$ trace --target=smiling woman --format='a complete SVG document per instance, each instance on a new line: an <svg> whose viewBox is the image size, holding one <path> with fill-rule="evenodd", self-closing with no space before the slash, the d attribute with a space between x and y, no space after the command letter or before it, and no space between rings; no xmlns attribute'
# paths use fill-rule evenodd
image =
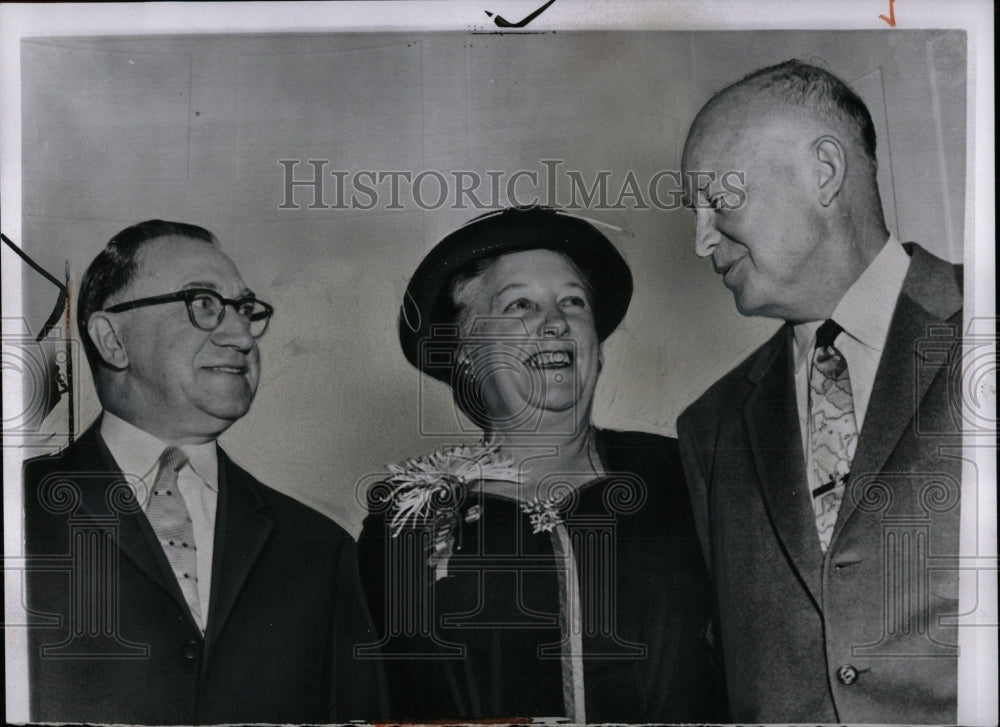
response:
<svg viewBox="0 0 1000 727"><path fill-rule="evenodd" d="M463 343L458 350L458 374L464 381L454 389L460 405L495 438L514 436L531 420L533 432L585 432L599 368L599 344L594 325L591 295L585 280L569 256L552 250L534 249L494 256L476 277L460 277L452 286L452 297L459 307L458 324Z"/></svg>
<svg viewBox="0 0 1000 727"><path fill-rule="evenodd" d="M627 264L609 240L587 221L550 208L510 208L479 217L446 237L426 256L412 276L400 314L399 337L406 357L423 373L450 385L457 406L484 431L479 446L447 449L397 465L368 494L370 512L360 540L362 575L389 675L394 719L560 717L576 722L704 722L722 719L709 639L707 582L694 531L675 440L643 433L599 430L589 423L601 361L601 345L625 317L632 295L632 276Z"/></svg>

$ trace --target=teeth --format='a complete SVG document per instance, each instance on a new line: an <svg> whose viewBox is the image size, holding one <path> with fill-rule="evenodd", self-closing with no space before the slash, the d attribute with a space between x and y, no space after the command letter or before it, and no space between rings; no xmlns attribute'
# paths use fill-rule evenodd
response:
<svg viewBox="0 0 1000 727"><path fill-rule="evenodd" d="M536 354L529 359L530 364L537 367L549 367L568 366L572 364L572 353L568 351L553 351L551 352L543 352Z"/></svg>
<svg viewBox="0 0 1000 727"><path fill-rule="evenodd" d="M228 373L238 374L242 374L243 370L239 367L225 366L218 366L216 367L212 367L216 370Z"/></svg>

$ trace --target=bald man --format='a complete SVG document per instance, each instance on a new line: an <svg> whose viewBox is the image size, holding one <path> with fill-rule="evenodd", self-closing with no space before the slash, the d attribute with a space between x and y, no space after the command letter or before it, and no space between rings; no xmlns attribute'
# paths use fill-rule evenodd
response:
<svg viewBox="0 0 1000 727"><path fill-rule="evenodd" d="M957 633L946 617L957 612L960 465L953 446L961 435L949 404L949 362L955 362L962 315L961 270L911 243L901 244L886 228L876 178L875 131L866 105L842 80L819 68L793 60L753 73L711 97L690 128L683 155L685 192L696 216L695 251L711 260L742 314L782 319L784 327L692 404L678 420L679 436L703 548L713 576L732 717L741 722L951 723L956 719ZM925 355L927 341L937 344L937 356Z"/></svg>

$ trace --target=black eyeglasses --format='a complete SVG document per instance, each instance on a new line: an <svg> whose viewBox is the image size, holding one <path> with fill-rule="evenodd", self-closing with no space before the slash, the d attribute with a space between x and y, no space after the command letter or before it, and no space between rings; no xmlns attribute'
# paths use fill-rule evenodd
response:
<svg viewBox="0 0 1000 727"><path fill-rule="evenodd" d="M235 299L229 299L210 289L192 288L173 293L143 298L110 306L104 311L113 313L125 311L140 307L183 301L186 305L191 323L200 330L211 331L218 327L223 321L227 306L232 306L251 335L256 339L264 335L274 310L272 306L251 296Z"/></svg>

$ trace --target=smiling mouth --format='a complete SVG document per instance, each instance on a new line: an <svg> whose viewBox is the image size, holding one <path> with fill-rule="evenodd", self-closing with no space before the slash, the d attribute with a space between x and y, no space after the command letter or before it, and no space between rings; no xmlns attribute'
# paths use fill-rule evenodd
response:
<svg viewBox="0 0 1000 727"><path fill-rule="evenodd" d="M235 375L245 375L249 369L245 366L223 365L211 366L205 367L207 370L220 373Z"/></svg>
<svg viewBox="0 0 1000 727"><path fill-rule="evenodd" d="M555 351L543 351L530 356L527 360L525 364L534 368L545 369L557 369L571 367L574 361L574 353L570 350L559 350Z"/></svg>
<svg viewBox="0 0 1000 727"><path fill-rule="evenodd" d="M727 277L739 264L744 258L738 258L723 265L715 264L714 266L717 273L723 277L724 281Z"/></svg>

